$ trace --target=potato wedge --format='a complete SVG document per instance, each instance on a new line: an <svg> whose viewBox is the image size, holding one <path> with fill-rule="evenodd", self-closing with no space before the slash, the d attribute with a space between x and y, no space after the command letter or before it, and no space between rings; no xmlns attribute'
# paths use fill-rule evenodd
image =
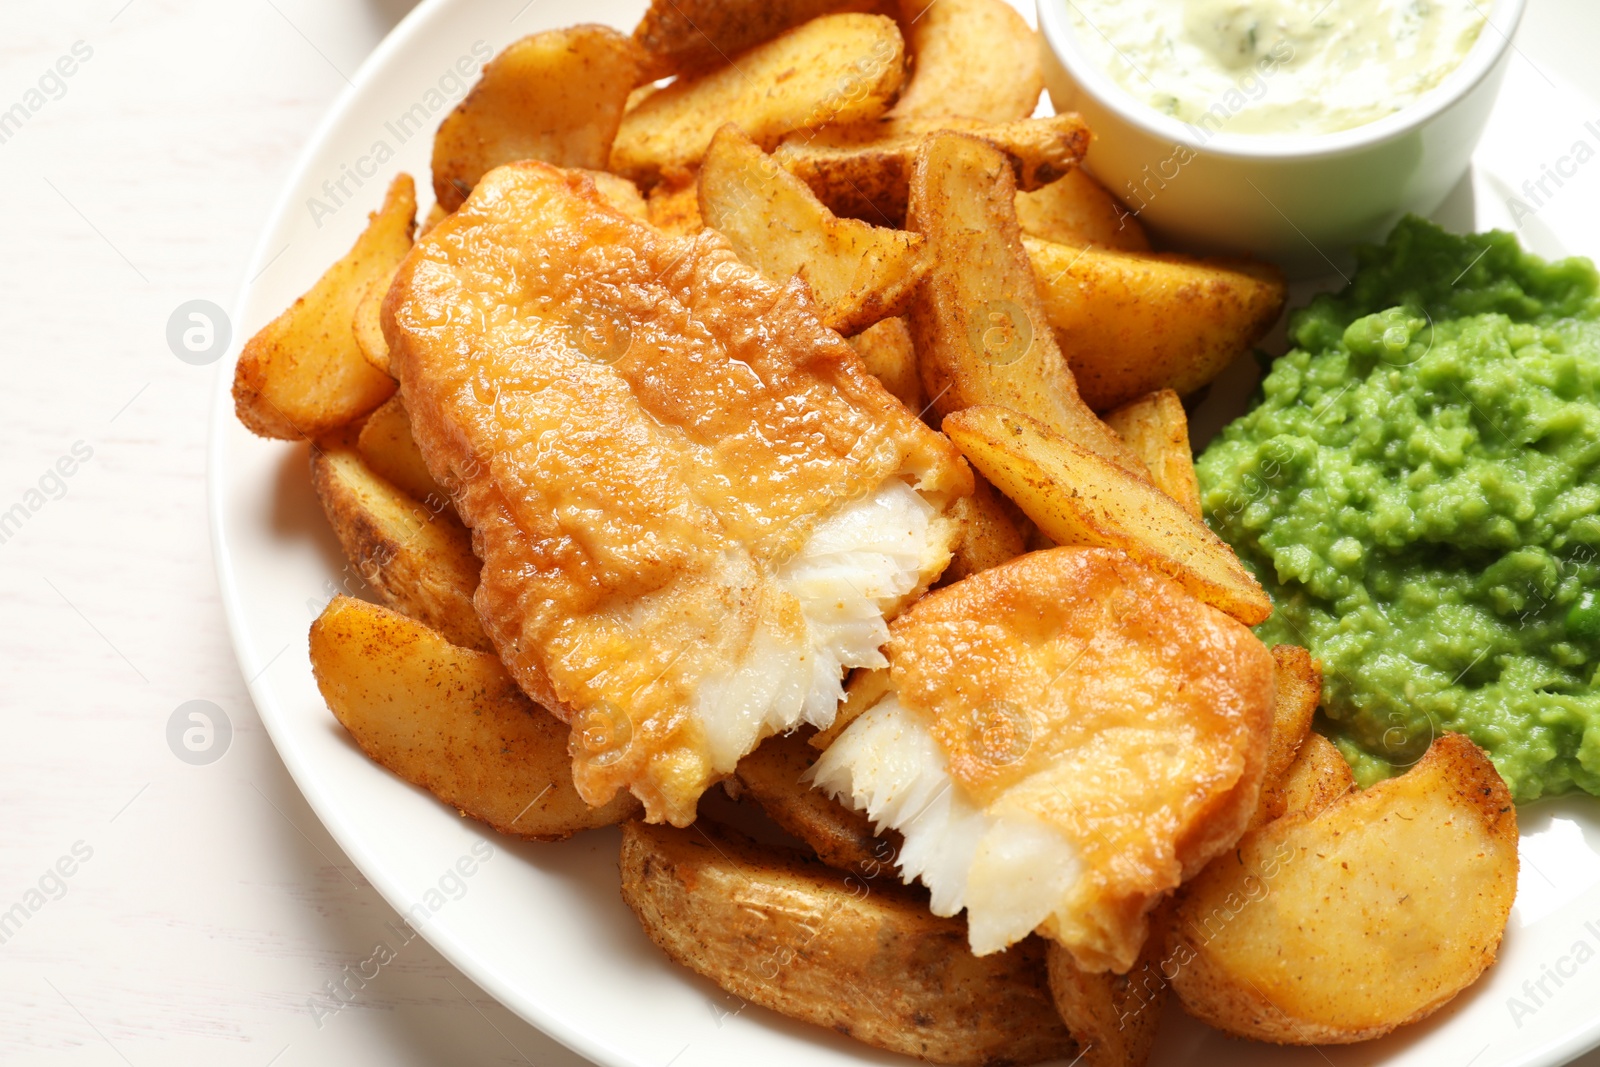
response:
<svg viewBox="0 0 1600 1067"><path fill-rule="evenodd" d="M557 166L605 170L628 95L638 79L643 57L631 39L603 25L580 25L523 37L495 56L486 66L473 89L440 124L434 141L432 163L435 198L447 212L458 208L485 173L498 166L524 159L537 159Z"/></svg>
<svg viewBox="0 0 1600 1067"><path fill-rule="evenodd" d="M909 325L904 316L884 319L848 339L868 371L882 383L887 390L913 412L922 413L926 405Z"/></svg>
<svg viewBox="0 0 1600 1067"><path fill-rule="evenodd" d="M638 221L649 222L649 215L647 203L636 185L627 179L604 171L587 171L588 176L594 181L598 194L603 201L623 214Z"/></svg>
<svg viewBox="0 0 1600 1067"><path fill-rule="evenodd" d="M356 305L353 322L353 328L357 346L361 354L369 364L386 375L390 375L388 345L382 331L381 312L383 302L396 272L391 270L386 276L375 278L367 283Z"/></svg>
<svg viewBox="0 0 1600 1067"><path fill-rule="evenodd" d="M362 460L371 471L432 511L449 504L449 495L433 478L412 435L409 417L401 397L396 395L371 414L364 423L357 439L357 449Z"/></svg>
<svg viewBox="0 0 1600 1067"><path fill-rule="evenodd" d="M1020 239L1014 211L1014 184L1001 152L968 135L947 132L929 135L919 151L913 173L907 227L926 236L936 263L913 299L910 321L926 394L940 417L978 404L999 405L1028 415L1136 475L1150 475L1138 457L1080 401L1072 373L1053 340Z"/></svg>
<svg viewBox="0 0 1600 1067"><path fill-rule="evenodd" d="M1209 382L1267 332L1282 311L1287 287L1278 268L1245 260L1204 260L1173 254L1136 253L1078 247L1024 237L1051 329L1075 372L1084 401L1097 412L1107 410L1164 387L1186 396Z"/></svg>
<svg viewBox="0 0 1600 1067"><path fill-rule="evenodd" d="M1272 603L1228 545L1147 480L1138 478L1028 416L989 405L959 411L943 419L943 430L980 473L1013 502L1056 544L1113 547L1175 580L1195 596L1253 627L1271 615Z"/></svg>
<svg viewBox="0 0 1600 1067"><path fill-rule="evenodd" d="M698 185L699 207L703 222L727 238L740 258L780 286L797 276L807 283L824 324L846 335L902 312L929 266L925 240L918 235L833 216L803 182L776 164L737 127L729 124L717 132L701 166Z"/></svg>
<svg viewBox="0 0 1600 1067"><path fill-rule="evenodd" d="M260 436L293 440L318 437L353 422L377 407L394 392L395 382L385 373L373 367L362 354L353 326L357 307L370 286L389 277L411 248L416 210L414 182L402 173L392 181L382 205L347 255L330 267L309 291L247 342L235 369L233 395L237 417L249 429Z"/></svg>
<svg viewBox="0 0 1600 1067"><path fill-rule="evenodd" d="M484 634L472 601L482 569L471 548L470 537L444 499L425 506L367 468L356 448L330 441L312 450L311 470L313 487L352 567L390 607L437 630L454 645L489 652L493 647Z"/></svg>
<svg viewBox="0 0 1600 1067"><path fill-rule="evenodd" d="M923 898L887 878L871 885L788 851L766 848L702 823L688 830L630 822L624 826L621 854L623 897L648 935L668 956L745 1000L884 1049L941 1064L983 1065L1072 1059L1077 1049L1048 997L1043 943L1033 937L1007 951L978 959L968 951L963 921L932 917Z"/></svg>
<svg viewBox="0 0 1600 1067"><path fill-rule="evenodd" d="M913 55L913 71L892 113L904 117L939 117L957 115L997 124L1031 117L1044 87L1040 39L1015 8L1001 0L901 0L900 7L908 47Z"/></svg>
<svg viewBox="0 0 1600 1067"><path fill-rule="evenodd" d="M652 81L671 75L696 75L726 64L731 57L824 14L850 11L865 12L877 8L871 0L654 0L633 32L633 40L649 57L645 77Z"/></svg>
<svg viewBox="0 0 1600 1067"><path fill-rule="evenodd" d="M877 118L887 110L904 78L904 42L893 20L877 15L848 13L821 16L734 57L728 64L695 78L677 81L646 97L623 116L607 168L647 186L653 184L664 167L696 165L702 159L717 129L729 122L737 124L757 143L768 149L790 131Z"/></svg>
<svg viewBox="0 0 1600 1067"><path fill-rule="evenodd" d="M674 236L691 237L700 233L704 226L700 212L697 177L694 171L682 168L672 168L663 172L659 181L651 189L647 199L647 221L661 231Z"/></svg>
<svg viewBox="0 0 1600 1067"><path fill-rule="evenodd" d="M1278 788L1282 795L1284 814L1296 813L1312 817L1354 790L1356 785L1352 770L1336 746L1320 733L1310 733L1303 742L1293 763L1280 781Z"/></svg>
<svg viewBox="0 0 1600 1067"><path fill-rule="evenodd" d="M1123 405L1105 415L1104 420L1145 464L1155 485L1178 503L1195 519L1202 519L1198 484L1189 437L1187 418L1182 402L1173 390L1161 390Z"/></svg>
<svg viewBox="0 0 1600 1067"><path fill-rule="evenodd" d="M818 755L803 735L798 733L770 737L738 763L733 781L739 793L752 798L779 827L808 844L819 860L831 867L875 878L879 873L891 871L899 846L898 834L879 839L866 816L842 804L803 781L801 777Z"/></svg>
<svg viewBox="0 0 1600 1067"><path fill-rule="evenodd" d="M1023 234L1077 248L1085 245L1131 252L1150 251L1148 238L1138 218L1080 167L1037 190L1018 192L1016 199L1016 210Z"/></svg>
<svg viewBox="0 0 1600 1067"><path fill-rule="evenodd" d="M805 180L823 203L840 216L860 218L881 225L899 225L906 217L911 175L918 148L924 137L941 130L960 130L1000 150L1009 165L1019 189L1037 189L1067 174L1081 161L1090 141L1089 131L1077 114L1068 114L994 125L961 118L907 118L837 125L826 129L793 134L783 140L772 154L785 168Z"/></svg>
<svg viewBox="0 0 1600 1067"><path fill-rule="evenodd" d="M339 595L310 627L310 657L319 688L335 717L375 762L462 812L504 833L538 840L559 840L585 829L615 824L632 815L639 806L627 793L600 809L589 808L579 797L570 777L569 726L526 698L494 655L458 647L421 623L381 607Z"/></svg>
<svg viewBox="0 0 1600 1067"><path fill-rule="evenodd" d="M845 699L837 711L832 725L812 735L807 744L819 751L824 751L850 723L872 707L890 691L890 675L887 667L857 669L850 676L845 686Z"/></svg>
<svg viewBox="0 0 1600 1067"><path fill-rule="evenodd" d="M1286 1044L1348 1043L1373 1038L1431 1014L1475 981L1494 960L1515 894L1518 870L1517 817L1508 790L1486 755L1462 735L1443 735L1409 772L1337 801L1315 816L1290 815L1251 832L1198 876L1181 898L1174 927L1178 967L1173 986L1189 1013L1231 1034Z"/></svg>
<svg viewBox="0 0 1600 1067"><path fill-rule="evenodd" d="M1259 803L1250 825L1254 828L1282 816L1287 810L1287 779L1302 745L1309 737L1313 718L1321 698L1321 671L1307 649L1290 645L1274 645L1271 650L1274 659L1275 697L1274 718Z"/></svg>
<svg viewBox="0 0 1600 1067"><path fill-rule="evenodd" d="M1023 534L1014 521L1003 500L981 475L975 475L975 489L973 494L958 501L951 507L949 514L959 525L959 532L950 563L940 578L940 584L947 584L999 565L1025 553L1026 547Z"/></svg>
<svg viewBox="0 0 1600 1067"><path fill-rule="evenodd" d="M1084 1050L1077 1067L1144 1067L1153 1048L1170 989L1161 971L1165 941L1165 908L1151 916L1152 931L1134 967L1122 975L1107 971L1090 973L1079 966L1068 949L1053 942L1048 947L1047 965L1051 991L1062 1020Z"/></svg>

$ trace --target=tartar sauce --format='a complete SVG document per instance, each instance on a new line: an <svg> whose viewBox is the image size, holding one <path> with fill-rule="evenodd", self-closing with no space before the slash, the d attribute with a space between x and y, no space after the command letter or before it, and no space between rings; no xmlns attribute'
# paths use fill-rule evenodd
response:
<svg viewBox="0 0 1600 1067"><path fill-rule="evenodd" d="M1486 22L1476 0L1064 0L1087 53L1126 90L1161 111L1208 132L1319 134L1352 128L1386 117L1428 92L1461 63Z"/></svg>

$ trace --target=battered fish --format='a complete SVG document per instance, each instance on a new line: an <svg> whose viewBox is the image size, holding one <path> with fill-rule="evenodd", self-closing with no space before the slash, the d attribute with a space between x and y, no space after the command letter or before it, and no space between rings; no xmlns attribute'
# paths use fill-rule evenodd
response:
<svg viewBox="0 0 1600 1067"><path fill-rule="evenodd" d="M1249 629L1116 550L1060 548L1034 553L964 579L921 600L891 626L889 684L881 698L844 729L809 772L815 784L902 834L901 877L927 884L936 916L967 910L970 946L979 955L1001 949L1036 930L1066 946L1086 970L1127 972L1145 940L1148 913L1166 894L1239 839L1257 802L1273 712L1274 670L1272 656Z"/></svg>
<svg viewBox="0 0 1600 1067"><path fill-rule="evenodd" d="M768 734L833 720L847 667L882 665L888 619L921 593L947 564L956 530L944 511L973 487L970 473L949 442L923 425L865 372L849 344L821 325L803 285L775 286L739 262L720 235L671 238L604 205L587 177L531 161L497 169L482 180L464 206L421 240L399 271L384 308L385 333L417 442L433 476L451 492L484 566L475 602L486 631L514 677L529 695L574 725L574 779L584 800L597 806L627 788L644 803L649 821L693 822L698 797Z"/></svg>

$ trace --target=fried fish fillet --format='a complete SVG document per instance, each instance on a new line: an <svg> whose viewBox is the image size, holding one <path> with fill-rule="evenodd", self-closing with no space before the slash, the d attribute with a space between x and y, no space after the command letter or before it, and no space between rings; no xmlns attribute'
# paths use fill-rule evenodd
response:
<svg viewBox="0 0 1600 1067"><path fill-rule="evenodd" d="M574 779L581 796L597 806L625 788L642 800L649 820L689 824L699 796L764 737L805 722L826 726L835 715L847 667L882 665L888 618L922 592L947 564L956 527L943 513L973 486L970 473L949 442L924 426L865 372L850 345L820 323L803 285L774 286L740 263L720 235L671 238L606 206L584 175L529 161L487 174L463 207L427 235L402 266L385 303L385 333L417 442L434 478L451 493L484 567L475 602L488 636L525 692L573 724Z"/></svg>
<svg viewBox="0 0 1600 1067"><path fill-rule="evenodd" d="M936 916L967 910L970 945L977 955L997 951L1037 930L1065 946L1085 970L1127 972L1145 940L1148 913L1172 890L1239 839L1257 803L1274 707L1273 657L1243 624L1191 596L1174 582L1113 549L1059 548L1027 555L962 580L922 599L891 626L889 683L883 696L840 734L809 772L817 785L905 836L899 860L903 879L924 881Z"/></svg>

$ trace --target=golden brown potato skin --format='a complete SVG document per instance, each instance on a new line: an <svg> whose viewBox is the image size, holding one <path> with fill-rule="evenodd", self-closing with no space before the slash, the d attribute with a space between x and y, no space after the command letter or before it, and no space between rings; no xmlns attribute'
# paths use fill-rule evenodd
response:
<svg viewBox="0 0 1600 1067"><path fill-rule="evenodd" d="M897 116L938 117L957 115L997 124L1031 117L1044 87L1039 38L1014 7L1000 0L900 0L901 20L914 61L912 74L892 112Z"/></svg>
<svg viewBox="0 0 1600 1067"><path fill-rule="evenodd" d="M951 517L959 524L959 531L951 562L940 579L940 584L948 584L1002 564L1023 554L1026 550L1024 537L1005 501L984 478L974 475L974 494L957 502L951 509Z"/></svg>
<svg viewBox="0 0 1600 1067"><path fill-rule="evenodd" d="M403 173L392 181L382 205L349 252L325 272L312 288L246 343L235 369L233 396L237 418L252 432L267 437L295 440L320 437L353 422L382 404L396 390L394 380L366 360L355 334L356 311L370 286L390 276L412 246L416 209L414 182Z"/></svg>
<svg viewBox="0 0 1600 1067"><path fill-rule="evenodd" d="M1150 249L1148 237L1135 215L1079 167L1038 190L1018 192L1016 200L1017 215L1023 232L1030 236L1078 248L1088 245L1130 252L1144 252Z"/></svg>
<svg viewBox="0 0 1600 1067"><path fill-rule="evenodd" d="M909 325L904 317L894 317L880 321L848 339L867 371L880 381L884 387L912 412L922 414L926 406Z"/></svg>
<svg viewBox="0 0 1600 1067"><path fill-rule="evenodd" d="M699 206L697 173L689 168L675 167L663 171L658 182L652 187L647 197L645 221L665 234L677 237L694 237L705 228Z"/></svg>
<svg viewBox="0 0 1600 1067"><path fill-rule="evenodd" d="M445 638L460 646L485 651L493 650L472 604L481 569L467 533L444 497L426 505L408 496L367 467L358 451L341 442L326 440L312 450L311 473L313 487L350 563L389 606L442 632Z"/></svg>
<svg viewBox="0 0 1600 1067"><path fill-rule="evenodd" d="M1038 279L1047 317L1061 349L1074 369L1084 401L1096 411L1105 411L1164 387L1186 396L1214 379L1225 367L1264 335L1282 311L1287 289L1281 272L1269 265L1243 260L1203 260L1172 254L1134 253L1058 244L1029 237L1023 240Z"/></svg>
<svg viewBox="0 0 1600 1067"><path fill-rule="evenodd" d="M965 922L931 916L924 898L886 879L870 885L791 852L765 848L704 823L687 830L630 822L624 826L621 859L623 897L648 935L667 955L745 1000L884 1049L936 1063L986 1067L1071 1059L1079 1050L1057 1015L1046 989L1044 944L1034 937L1004 952L977 959L967 950Z"/></svg>
<svg viewBox="0 0 1600 1067"><path fill-rule="evenodd" d="M395 395L366 419L359 433L357 447L362 459L372 471L415 500L433 509L448 502L448 494L432 477L411 433L409 417L401 397Z"/></svg>
<svg viewBox="0 0 1600 1067"><path fill-rule="evenodd" d="M432 171L436 201L446 212L456 210L489 169L523 159L538 159L557 166L601 170L605 168L629 92L637 80L643 58L630 38L601 25L579 25L530 35L509 46L488 63L470 94L441 122L433 144Z"/></svg>
<svg viewBox="0 0 1600 1067"><path fill-rule="evenodd" d="M1168 984L1161 971L1166 921L1164 908L1151 916L1152 931L1139 958L1129 973L1089 972L1080 967L1066 948L1051 942L1048 952L1048 972L1051 991L1061 1017L1076 1040L1086 1048L1078 1067L1142 1067L1148 1060L1158 1033L1162 1013L1169 997Z"/></svg>
<svg viewBox="0 0 1600 1067"><path fill-rule="evenodd" d="M1177 394L1171 390L1161 390L1126 404L1106 414L1104 420L1143 462L1156 486L1177 502L1195 519L1202 519L1198 481L1195 471L1185 410Z"/></svg>
<svg viewBox="0 0 1600 1067"><path fill-rule="evenodd" d="M904 79L904 41L893 20L877 15L845 13L821 16L733 57L731 62L699 76L679 80L644 97L623 115L607 168L648 188L666 166L696 166L704 155L717 129L732 121L765 149L792 131L877 118L889 108Z"/></svg>
<svg viewBox="0 0 1600 1067"><path fill-rule="evenodd" d="M310 630L310 653L319 688L333 713L371 759L454 807L504 833L531 839L558 840L584 829L614 824L636 812L639 805L626 795L599 809L589 808L577 794L571 779L567 726L527 699L493 655L453 646L434 630L386 609L342 596L335 598Z"/></svg>
<svg viewBox="0 0 1600 1067"><path fill-rule="evenodd" d="M1349 765L1335 745L1321 734L1311 733L1304 740L1294 761L1277 786L1277 790L1281 795L1284 814L1298 813L1311 818L1356 789L1354 776Z"/></svg>
<svg viewBox="0 0 1600 1067"><path fill-rule="evenodd" d="M1251 824L1251 829L1286 814L1288 779L1303 744L1310 733L1312 721L1321 699L1321 669L1305 648L1289 645L1274 645L1271 650L1275 666L1275 710L1260 803Z"/></svg>
<svg viewBox="0 0 1600 1067"><path fill-rule="evenodd" d="M878 6L870 0L654 0L633 32L633 40L650 57L643 78L653 81L671 75L696 75L726 64L731 57L821 15L847 11L870 12Z"/></svg>
<svg viewBox="0 0 1600 1067"><path fill-rule="evenodd" d="M771 737L739 762L734 779L741 794L750 796L779 827L807 843L823 863L841 870L874 874L888 864L898 850L898 834L879 839L866 817L802 781L802 776L818 755L800 733Z"/></svg>
<svg viewBox="0 0 1600 1067"><path fill-rule="evenodd" d="M1174 925L1175 990L1191 1015L1235 1035L1284 1044L1332 1044L1368 1040L1429 1015L1473 983L1495 958L1515 894L1518 870L1516 813L1508 791L1486 755L1461 734L1438 737L1422 760L1405 774L1339 800L1311 818L1294 813L1247 834L1234 851L1218 858L1183 892Z"/></svg>

